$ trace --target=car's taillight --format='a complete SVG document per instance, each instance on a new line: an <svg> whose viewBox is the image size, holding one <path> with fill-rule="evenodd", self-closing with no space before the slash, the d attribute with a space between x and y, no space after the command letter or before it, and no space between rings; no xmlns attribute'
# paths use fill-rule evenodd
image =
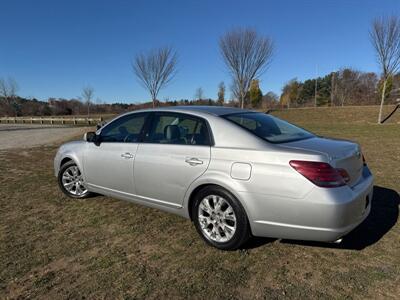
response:
<svg viewBox="0 0 400 300"><path fill-rule="evenodd" d="M288 163L295 169L295 170L319 187L324 187L328 188L339 187L345 185L346 183L345 179L342 175L340 170L344 169L337 169L333 168L330 164L323 162L301 161L297 160L293 160ZM347 171L346 174L342 174L348 176Z"/></svg>

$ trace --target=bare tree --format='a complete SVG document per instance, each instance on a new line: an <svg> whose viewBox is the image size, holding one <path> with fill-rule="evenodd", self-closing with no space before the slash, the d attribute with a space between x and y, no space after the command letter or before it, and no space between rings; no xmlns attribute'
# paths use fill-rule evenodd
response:
<svg viewBox="0 0 400 300"><path fill-rule="evenodd" d="M197 88L195 94L195 98L196 100L200 100L204 99L204 91L202 87L198 87L200 88Z"/></svg>
<svg viewBox="0 0 400 300"><path fill-rule="evenodd" d="M372 28L370 34L372 44L376 52L378 61L382 70L382 75L383 85L381 97L381 101L378 119L378 124L382 123L382 112L385 99L385 95L388 77L394 76L399 71L400 63L400 18L393 16L389 18L380 17L374 20L372 24Z"/></svg>
<svg viewBox="0 0 400 300"><path fill-rule="evenodd" d="M152 50L146 54L138 54L135 59L132 65L135 73L139 81L150 93L154 108L156 102L157 96L160 90L170 83L176 74L177 58L177 54L171 47L165 47L153 50Z"/></svg>
<svg viewBox="0 0 400 300"><path fill-rule="evenodd" d="M265 72L271 61L273 53L273 42L267 37L258 36L257 32L251 29L237 29L229 32L220 38L219 44L222 57L230 72L233 79L234 84L239 95L240 105L243 109L245 96L249 89L251 81Z"/></svg>
<svg viewBox="0 0 400 300"><path fill-rule="evenodd" d="M18 85L16 81L12 78L10 77L6 80L0 77L0 96L5 98L6 101L12 98L16 97L16 94L18 90Z"/></svg>
<svg viewBox="0 0 400 300"><path fill-rule="evenodd" d="M2 78L0 78L0 96L4 98L6 100L8 96L8 86L6 81Z"/></svg>
<svg viewBox="0 0 400 300"><path fill-rule="evenodd" d="M272 108L279 104L279 96L273 92L271 91L269 92L263 96L262 103L262 108L265 109Z"/></svg>
<svg viewBox="0 0 400 300"><path fill-rule="evenodd" d="M345 102L346 102L357 87L359 83L360 74L361 73L357 71L350 68L344 68L339 71L337 75L336 81L336 85L333 89L331 86L331 91L335 89L335 95L338 99L341 106L344 106Z"/></svg>
<svg viewBox="0 0 400 300"><path fill-rule="evenodd" d="M85 103L86 103L87 107L87 115L89 118L90 112L90 105L94 95L94 89L92 87L88 86L86 87L84 87L82 91L82 98Z"/></svg>
<svg viewBox="0 0 400 300"><path fill-rule="evenodd" d="M230 87L231 93L231 98L236 101L239 101L239 106L241 105L240 100L240 92L239 85L236 80L233 80L233 81Z"/></svg>
<svg viewBox="0 0 400 300"><path fill-rule="evenodd" d="M16 81L12 78L10 77L6 80L0 77L0 97L2 97L11 111L14 111L15 115L17 115L18 108L18 104L15 100L18 89L18 85Z"/></svg>

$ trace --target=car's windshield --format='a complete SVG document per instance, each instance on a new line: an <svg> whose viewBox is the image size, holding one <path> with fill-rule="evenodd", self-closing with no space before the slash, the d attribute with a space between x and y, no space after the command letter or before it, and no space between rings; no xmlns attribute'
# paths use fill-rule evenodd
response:
<svg viewBox="0 0 400 300"><path fill-rule="evenodd" d="M304 139L309 138L314 136L313 134L305 130L298 127L287 122L269 115L263 113L249 112L247 113L237 113L229 115L223 116L225 118L231 121L244 128L261 138L273 143L281 143Z"/></svg>

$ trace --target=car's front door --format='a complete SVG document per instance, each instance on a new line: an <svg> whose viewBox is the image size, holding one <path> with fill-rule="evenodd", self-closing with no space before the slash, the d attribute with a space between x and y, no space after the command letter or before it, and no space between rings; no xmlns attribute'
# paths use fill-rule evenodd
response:
<svg viewBox="0 0 400 300"><path fill-rule="evenodd" d="M84 162L85 179L89 187L102 191L106 194L110 193L131 194L135 194L133 178L133 167L138 145L148 114L146 113L135 113L120 117L108 124L100 131L98 143L88 143L85 153Z"/></svg>
<svg viewBox="0 0 400 300"><path fill-rule="evenodd" d="M153 114L151 124L149 130L144 139L143 143L139 144L135 160L134 173L134 177L137 195L150 202L177 207L181 206L186 191L191 183L205 172L209 164L210 158L210 134L206 121L200 118L186 114L166 112L158 112Z"/></svg>

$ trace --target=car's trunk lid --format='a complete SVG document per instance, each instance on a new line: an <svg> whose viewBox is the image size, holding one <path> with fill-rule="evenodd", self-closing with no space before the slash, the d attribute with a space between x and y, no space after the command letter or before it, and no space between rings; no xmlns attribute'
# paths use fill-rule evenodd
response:
<svg viewBox="0 0 400 300"><path fill-rule="evenodd" d="M344 140L323 138L321 137L314 137L312 138L280 144L283 147L304 150L318 152L327 156L331 165L336 168L341 168L346 170L350 178L349 185L352 186L356 184L362 174L363 162L361 151L359 145L353 142Z"/></svg>

